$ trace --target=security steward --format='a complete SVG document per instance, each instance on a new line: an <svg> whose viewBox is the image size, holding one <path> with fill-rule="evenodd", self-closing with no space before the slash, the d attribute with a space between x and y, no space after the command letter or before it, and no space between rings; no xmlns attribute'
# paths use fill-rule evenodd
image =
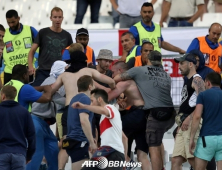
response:
<svg viewBox="0 0 222 170"><path fill-rule="evenodd" d="M94 65L96 65L95 55L94 54L94 50L90 47L88 45L89 39L89 35L88 30L84 28L81 28L77 30L76 37L76 43L79 43L83 45L84 49L84 53L86 54L87 58L87 62L88 64L91 63ZM62 58L63 61L68 60L70 59L70 55L68 50L70 46L68 46L64 51Z"/></svg>
<svg viewBox="0 0 222 170"><path fill-rule="evenodd" d="M28 65L28 54L29 52L35 37L37 36L37 30L31 26L23 25L18 21L20 21L20 17L18 15L17 11L13 10L9 10L6 14L6 19L9 26L10 27L6 29L5 34L3 40L5 44L5 47L3 51L3 57L5 65L4 72L4 84L5 84L11 80L12 68L17 64Z"/></svg>
<svg viewBox="0 0 222 170"><path fill-rule="evenodd" d="M147 56L150 52L154 50L154 47L152 43L147 41L145 41L142 45L141 51L141 55L139 56L134 57L130 59L127 63L127 65L129 69L133 67L136 67L143 66L147 65L146 60Z"/></svg>

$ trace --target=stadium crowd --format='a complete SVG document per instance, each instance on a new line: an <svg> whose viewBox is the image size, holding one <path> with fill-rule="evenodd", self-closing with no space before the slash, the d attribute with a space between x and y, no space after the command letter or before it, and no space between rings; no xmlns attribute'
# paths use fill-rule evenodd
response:
<svg viewBox="0 0 222 170"><path fill-rule="evenodd" d="M90 168L85 161L89 160L99 162L102 156L109 161L128 162L127 166L120 164L116 167L103 167L107 169L135 169L138 165L130 158L132 143L135 139L136 146L135 152L143 170L164 170L164 154L163 135L176 123L174 148L171 163L172 170L182 169L182 164L187 161L193 170L217 170L222 170L222 127L220 122L222 116L221 68L222 45L218 42L221 35L222 27L220 23L213 23L209 28L209 34L194 38L187 50L173 45L166 41L161 34L161 25L152 22L154 12L152 3L144 2L140 9L140 20L131 26L129 30L121 35L121 43L125 53L119 60L114 60L112 51L108 49L101 49L96 59L94 51L88 44L89 40L89 33L87 29L81 28L77 30L74 44L70 33L60 27L63 20L63 10L55 6L51 11L51 17L52 25L37 31L34 27L22 24L16 10L7 10L6 17L9 28L6 29L0 24L0 57L5 64L4 73L4 80L0 82L1 93L0 100L0 170L39 170L42 162L46 163L46 170L64 170L69 157L71 158L73 170L86 169L102 169L94 163ZM184 55L174 59L178 65L185 84L181 90L181 101L178 113L174 108L171 95L171 78L163 68L161 48L166 50L176 52ZM180 24L181 20L187 26L202 14L198 11L190 16L171 16L170 24ZM52 132L50 125L56 124L56 135ZM166 12L162 18L163 22L165 18ZM34 64L37 59L38 67ZM203 0L199 0L201 4Z"/></svg>

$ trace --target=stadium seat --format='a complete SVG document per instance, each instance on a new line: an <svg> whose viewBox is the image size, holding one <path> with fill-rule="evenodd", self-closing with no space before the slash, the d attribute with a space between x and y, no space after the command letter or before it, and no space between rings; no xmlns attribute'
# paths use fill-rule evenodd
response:
<svg viewBox="0 0 222 170"><path fill-rule="evenodd" d="M159 24L160 18L161 18L161 14L155 13L153 17L152 21L158 24Z"/></svg>
<svg viewBox="0 0 222 170"><path fill-rule="evenodd" d="M69 15L73 16L76 16L76 1L71 0L67 0L65 1L59 0L58 2L57 0L56 6L62 9L63 11L63 16L66 17L71 16Z"/></svg>
<svg viewBox="0 0 222 170"><path fill-rule="evenodd" d="M203 16L203 18L201 22L200 19L196 20L194 25L197 27L209 27L212 23L217 22L221 24L222 24L222 18L221 20L222 16L222 13L205 13Z"/></svg>
<svg viewBox="0 0 222 170"><path fill-rule="evenodd" d="M1 5L1 12L3 12L4 14L5 17L5 14L8 10L12 9L16 10L20 15L22 9L23 3L22 3L19 1L6 1L8 2L3 5Z"/></svg>
<svg viewBox="0 0 222 170"><path fill-rule="evenodd" d="M76 30L82 28L86 28L86 26L82 24L72 24L72 29Z"/></svg>
<svg viewBox="0 0 222 170"><path fill-rule="evenodd" d="M0 20L0 24L1 24L6 28L8 28L8 25L4 14L4 17L1 17Z"/></svg>
<svg viewBox="0 0 222 170"><path fill-rule="evenodd" d="M115 29L119 29L120 27L120 23L116 23L115 25Z"/></svg>
<svg viewBox="0 0 222 170"><path fill-rule="evenodd" d="M64 25L73 25L74 23L75 16L71 15L66 15L65 17L64 15L63 24Z"/></svg>
<svg viewBox="0 0 222 170"><path fill-rule="evenodd" d="M91 23L88 25L88 29L113 29L113 27L111 23Z"/></svg>
<svg viewBox="0 0 222 170"><path fill-rule="evenodd" d="M100 12L99 12L101 16L109 16L108 11L112 11L112 6L110 2L110 0L102 0L101 7L100 8Z"/></svg>

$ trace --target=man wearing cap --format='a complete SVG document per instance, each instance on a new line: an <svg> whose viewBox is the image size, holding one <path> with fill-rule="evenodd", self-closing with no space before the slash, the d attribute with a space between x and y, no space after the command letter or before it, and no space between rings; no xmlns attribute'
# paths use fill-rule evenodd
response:
<svg viewBox="0 0 222 170"><path fill-rule="evenodd" d="M160 52L156 51L153 51L148 54L146 59L147 65L145 66L131 68L131 69L125 72L118 75L114 78L115 82L123 81L132 79L136 83L145 103L143 109L149 113L147 121L146 137L149 148L149 152L151 156L151 162L153 170L159 170L163 168L163 162L161 154L161 146L164 133L168 130L174 125L175 119L175 113L171 96L171 79L169 75L165 72L163 68L161 68L161 62L162 56Z"/></svg>
<svg viewBox="0 0 222 170"><path fill-rule="evenodd" d="M91 68L93 68L100 72L100 73L112 78L112 72L113 71L109 70L109 68L112 63L113 59L113 55L112 51L111 51L107 49L101 49L99 52L98 56L96 60L98 64L98 65L94 66L96 65L91 66ZM106 87L110 87L108 85L100 82L97 82L100 84Z"/></svg>
<svg viewBox="0 0 222 170"><path fill-rule="evenodd" d="M141 46L139 46L135 45L135 39L132 33L130 32L126 32L121 35L121 43L123 48L126 53L127 51L127 54L126 59L124 55L121 59L121 60L126 62L126 64L129 60L130 59L137 56L141 55Z"/></svg>
<svg viewBox="0 0 222 170"><path fill-rule="evenodd" d="M93 65L96 65L95 57L94 52L92 48L88 46L89 39L89 35L88 30L84 28L81 28L77 30L76 37L76 42L82 44L84 48L84 53L85 53L87 57L87 61L88 65L89 63L93 63ZM71 47L69 45L64 51L62 58L62 60L69 60L70 56L68 49Z"/></svg>
<svg viewBox="0 0 222 170"><path fill-rule="evenodd" d="M98 64L98 65L95 66L95 65L90 66L90 68L94 68L95 69L102 74L103 74L111 78L112 78L112 72L113 71L109 70L109 68L112 63L113 59L113 55L112 51L111 51L107 49L101 49L99 52L99 54L96 60ZM101 116L100 114L94 114L94 119L95 123L98 133L98 144L100 141L100 129L99 124ZM95 81L98 83L103 86L108 87L109 87L109 85L98 81Z"/></svg>
<svg viewBox="0 0 222 170"><path fill-rule="evenodd" d="M204 83L204 82L200 75L196 73L196 65L197 63L196 58L194 54L186 53L188 54L183 55L183 57L178 58L174 58L175 62L179 63L179 68L181 72L182 75L187 77L189 79L188 80L184 82L184 84L183 88L181 92L181 101L179 111L175 119L178 126L177 134L176 136L173 154L172 157L172 170L177 170L181 168L182 164L186 161L188 161L193 168L194 166L194 156L190 154L189 149L189 144L191 125L192 120L196 104L197 95L201 92L205 90ZM199 133L200 129L200 125L199 127L195 137L195 141L196 143Z"/></svg>
<svg viewBox="0 0 222 170"><path fill-rule="evenodd" d="M141 55L139 56L134 57L130 59L127 63L129 69L133 67L143 66L147 65L146 60L147 56L150 52L154 50L154 47L152 43L147 41L146 43L145 41L142 45L141 51Z"/></svg>

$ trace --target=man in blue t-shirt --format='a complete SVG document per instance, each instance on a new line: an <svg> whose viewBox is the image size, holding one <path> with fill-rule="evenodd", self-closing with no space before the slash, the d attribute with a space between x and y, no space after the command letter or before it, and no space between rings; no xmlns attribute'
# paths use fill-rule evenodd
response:
<svg viewBox="0 0 222 170"><path fill-rule="evenodd" d="M64 148L65 148L72 161L72 169L81 169L82 163L88 159L89 159L89 155L88 150L90 149L91 152L94 152L97 148L96 143L95 145L92 133L92 127L91 129L93 117L94 114L88 110L84 109L75 109L71 107L72 104L77 101L87 105L90 105L91 101L89 97L90 96L90 92L94 89L93 80L91 76L86 75L81 77L77 80L77 85L79 94L73 97L70 103L68 110L67 126L68 130L67 137L63 142L63 149ZM67 146L67 141L69 146L70 147L64 147L65 146Z"/></svg>
<svg viewBox="0 0 222 170"><path fill-rule="evenodd" d="M23 85L19 90L17 89L17 99L20 105L21 105L27 109L29 109L30 105L32 102L45 103L49 102L51 99L51 86L48 85L46 86L32 87L32 86L28 84L29 80L29 73L27 67L24 65L18 64L14 66L12 72L12 79L8 84L13 86L18 89L22 82Z"/></svg>
<svg viewBox="0 0 222 170"><path fill-rule="evenodd" d="M194 169L206 169L207 164L214 156L217 163L217 169L222 169L222 128L221 124L222 116L222 92L220 88L221 80L221 75L215 72L212 72L207 75L205 79L205 86L207 90L199 94L197 99L195 113L193 116L193 120L191 129L190 146L189 144L190 153L193 154L193 150L195 147L194 138L200 122L202 117L203 121L202 126L198 140L196 145L195 154L194 152L195 158L195 165Z"/></svg>

